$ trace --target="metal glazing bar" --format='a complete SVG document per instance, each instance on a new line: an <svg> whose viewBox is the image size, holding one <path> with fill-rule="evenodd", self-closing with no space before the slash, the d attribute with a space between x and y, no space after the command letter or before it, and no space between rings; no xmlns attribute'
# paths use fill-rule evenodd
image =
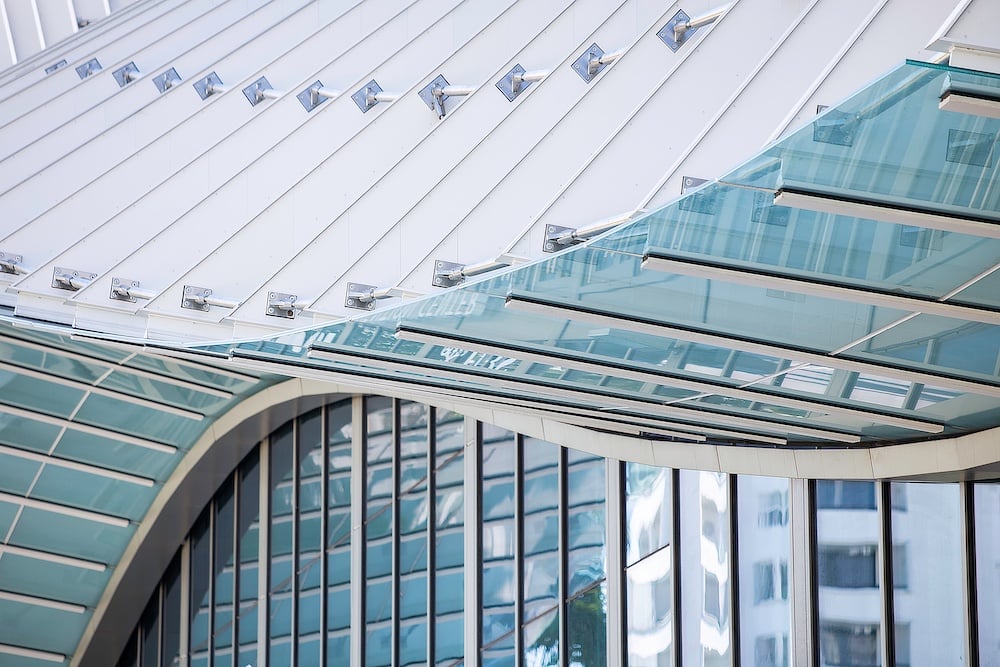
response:
<svg viewBox="0 0 1000 667"><path fill-rule="evenodd" d="M509 254L502 254L495 258L477 263L466 265L438 260L435 263L433 278L433 285L440 287L450 287L461 283L467 278L476 276L510 266L525 263L530 260Z"/></svg>
<svg viewBox="0 0 1000 667"><path fill-rule="evenodd" d="M107 565L100 562L60 555L38 550L6 544L0 544L0 555L7 553L13 555L86 570L98 572L105 572L107 569Z"/></svg>
<svg viewBox="0 0 1000 667"><path fill-rule="evenodd" d="M694 18L679 22L674 27L674 34L676 42L681 42L688 31L713 23L723 16L733 4L731 3L712 11Z"/></svg>
<svg viewBox="0 0 1000 667"><path fill-rule="evenodd" d="M995 88L976 84L969 82L956 81L949 75L945 77L939 101L939 109L954 112L991 118L1000 118L1000 92Z"/></svg>
<svg viewBox="0 0 1000 667"><path fill-rule="evenodd" d="M962 540L963 601L965 636L965 654L968 658L968 667L979 667L982 663L979 653L979 643L978 570L977 565L975 483L966 480L959 483L961 510L960 532Z"/></svg>
<svg viewBox="0 0 1000 667"><path fill-rule="evenodd" d="M17 658L21 658L61 664L65 663L67 656L53 652L31 649L0 643L0 655L8 655Z"/></svg>
<svg viewBox="0 0 1000 667"><path fill-rule="evenodd" d="M60 611L78 614L82 614L86 612L87 608L86 606L68 603L30 595L25 595L7 591L0 591L0 600L2 600Z"/></svg>
<svg viewBox="0 0 1000 667"><path fill-rule="evenodd" d="M119 441L166 454L173 454L177 451L176 447L162 443L144 439L102 428L76 422L66 419L52 416L30 410L9 405L2 405L3 412L10 415L65 428L107 439Z"/></svg>
<svg viewBox="0 0 1000 667"><path fill-rule="evenodd" d="M831 214L869 219L894 224L912 226L996 239L1000 238L1000 220L970 217L922 208L901 203L857 198L845 195L809 191L785 187L778 190L774 197L774 205Z"/></svg>
<svg viewBox="0 0 1000 667"><path fill-rule="evenodd" d="M355 395L352 401L352 409L350 491L351 501L350 505L351 525L350 550L351 571L350 584L350 598L351 618L357 621L350 623L349 633L350 651L350 667L363 667L366 663L364 654L365 646L365 624L358 619L365 619L366 558L366 531L365 519L367 480L366 450L367 422L363 396Z"/></svg>
<svg viewBox="0 0 1000 667"><path fill-rule="evenodd" d="M563 350L536 351L520 346L450 335L446 333L412 329L403 325L396 332L396 338L435 345L445 341L456 347L486 354L504 354L524 361L633 380L640 382L671 386L693 391L813 411L841 415L928 433L941 433L944 426L935 422L893 415L879 410L873 406L872 410L835 404L819 400L810 400L762 391L755 391L721 383L685 377L675 373L639 369L623 361L621 365L609 361L583 358Z"/></svg>
<svg viewBox="0 0 1000 667"><path fill-rule="evenodd" d="M85 382L71 379L0 361L0 370L40 380L61 386L74 388L94 394L131 404L138 405L165 413L195 421L201 421L205 416L201 413L167 404L143 397L135 396Z"/></svg>
<svg viewBox="0 0 1000 667"><path fill-rule="evenodd" d="M128 519L41 500L0 492L0 501L53 513L65 516L121 528L129 527L130 523Z"/></svg>
<svg viewBox="0 0 1000 667"><path fill-rule="evenodd" d="M388 359L370 350L355 354L347 351L315 350L327 359L406 373L419 373L462 382L484 382L493 387L503 387L516 391L523 391L527 388L542 389L547 395L601 402L605 404L601 409L611 411L632 409L694 422L728 426L771 434L791 434L824 440L848 443L860 443L860 436L842 431L807 427L759 418L663 404L656 401L622 396L596 388L569 388L540 380L524 378L516 380L509 380L468 368L457 367L453 369L435 363L412 360Z"/></svg>
<svg viewBox="0 0 1000 667"><path fill-rule="evenodd" d="M465 448L463 457L464 533L464 612L465 616L464 653L466 667L479 667L481 663L482 603L482 554L481 549L483 534L481 505L482 501L482 446L482 429L480 423L466 416L464 423Z"/></svg>
<svg viewBox="0 0 1000 667"><path fill-rule="evenodd" d="M605 458L605 477L606 481L605 496L607 505L605 527L607 586L607 665L628 665L626 641L627 631L626 595L625 545L626 505L625 498L624 465L618 460L611 458Z"/></svg>
<svg viewBox="0 0 1000 667"><path fill-rule="evenodd" d="M13 457L59 467L84 473L125 482L148 488L155 486L155 480L148 478L107 469L92 465L64 459L36 452L21 449L0 444L0 454Z"/></svg>
<svg viewBox="0 0 1000 667"><path fill-rule="evenodd" d="M290 366L295 368L294 374L299 377L329 381L332 376L342 376L345 383L355 387L369 387L376 392L388 386L404 389L419 385L424 393L438 393L447 397L461 397L468 402L481 401L495 405L495 399L500 399L506 404L530 407L535 405L541 416L550 416L560 411L593 419L606 427L611 424L641 427L641 430L689 441L700 442L708 439L703 434L741 440L753 440L757 443L779 445L788 444L784 437L767 436L740 431L728 430L702 424L695 425L649 416L611 413L601 406L585 406L558 400L550 396L535 397L519 392L504 392L473 386L458 388L451 382L423 376L419 379L398 379L393 377L393 371L359 367L352 362L347 368L327 367L321 368L303 363L289 363L253 353L239 353L233 359L246 366L268 372L290 373ZM675 431L663 432L664 427L679 429ZM689 429L697 433L687 432L683 429Z"/></svg>
<svg viewBox="0 0 1000 667"><path fill-rule="evenodd" d="M682 328L674 325L604 312L579 306L570 306L519 295L510 295L507 299L507 307L518 311L596 324L600 326L709 345L824 366L846 371L863 373L911 382L917 382L954 390L993 397L1000 397L1000 387L955 377L933 374L914 369L859 361L812 351L793 348L773 343L761 342L731 337L691 328Z"/></svg>
<svg viewBox="0 0 1000 667"><path fill-rule="evenodd" d="M553 225L546 225L543 252L555 252L561 248L577 244L615 228L633 219L636 215L646 212L646 209L637 209L630 212L624 213L577 228L570 228Z"/></svg>
<svg viewBox="0 0 1000 667"><path fill-rule="evenodd" d="M1000 324L1000 311L987 308L954 304L930 298L892 292L886 287L855 285L845 283L827 282L801 277L785 275L756 266L737 266L700 258L680 256L661 249L648 249L643 259L641 268L657 271L764 288L781 290L818 297L843 300L875 306L915 312L994 325Z"/></svg>

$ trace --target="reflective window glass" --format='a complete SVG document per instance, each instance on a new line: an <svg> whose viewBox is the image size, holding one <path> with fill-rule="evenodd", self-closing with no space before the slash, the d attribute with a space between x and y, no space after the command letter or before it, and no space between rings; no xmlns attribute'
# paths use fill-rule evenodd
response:
<svg viewBox="0 0 1000 667"><path fill-rule="evenodd" d="M350 591L351 499L351 473L353 426L352 417L352 401L346 400L330 406L327 413L328 467L328 494L326 552L328 574L326 602L327 606L327 659L329 666L349 665L350 655L349 629L351 618Z"/></svg>
<svg viewBox="0 0 1000 667"><path fill-rule="evenodd" d="M292 653L292 632L294 572L294 551L295 519L294 514L295 490L294 484L295 468L293 426L290 422L277 430L271 438L270 449L270 472L269 487L271 495L270 514L270 541L271 559L269 565L270 594L269 599L269 634L270 638L269 665L278 666L290 665Z"/></svg>
<svg viewBox="0 0 1000 667"><path fill-rule="evenodd" d="M209 663L210 609L210 593L212 565L211 558L211 543L209 506L193 527L191 536L190 557L191 586L190 599L189 651L192 667L206 667Z"/></svg>
<svg viewBox="0 0 1000 667"><path fill-rule="evenodd" d="M481 454L482 494L481 502L482 522L482 624L483 662L498 665L513 664L514 634L516 627L516 578L515 569L516 499L517 455L518 449L515 434L502 429L483 425Z"/></svg>
<svg viewBox="0 0 1000 667"><path fill-rule="evenodd" d="M897 664L908 664L912 667L965 664L963 570L960 495L958 484L892 483L894 487L905 490L905 509L892 509L893 560L895 625L896 629L895 646Z"/></svg>
<svg viewBox="0 0 1000 667"><path fill-rule="evenodd" d="M452 665L464 656L464 541L465 537L464 514L464 416L444 410L435 410L435 417L435 484L436 488L435 509L435 604L433 630L435 634L435 660L438 665Z"/></svg>
<svg viewBox="0 0 1000 667"><path fill-rule="evenodd" d="M323 495L324 471L323 410L316 409L299 418L297 452L298 462L297 489L298 527L298 562L297 567L298 589L298 646L297 659L300 664L315 664L320 662L320 616L324 597L322 593L323 517L325 512Z"/></svg>
<svg viewBox="0 0 1000 667"><path fill-rule="evenodd" d="M788 479L742 475L737 478L738 540L739 560L740 644L741 664L759 667L776 667L791 664L786 649L791 632L791 612L788 583L791 539L788 520L788 505L789 483Z"/></svg>
<svg viewBox="0 0 1000 667"><path fill-rule="evenodd" d="M259 588L260 488L259 447L255 449L241 464L239 475L239 503L237 521L237 532L239 561L238 582L239 616L237 620L238 646L238 661L241 666L256 665L258 661L258 604L257 600Z"/></svg>
<svg viewBox="0 0 1000 667"><path fill-rule="evenodd" d="M365 442L367 482L365 506L366 522L365 544L366 592L365 663L367 667L388 666L392 659L392 622L394 610L394 595L392 582L393 562L393 528L394 516L392 504L395 493L395 476L394 471L396 443L394 428L395 407L391 399L376 397L365 398L366 431Z"/></svg>
<svg viewBox="0 0 1000 667"><path fill-rule="evenodd" d="M974 487L975 521L975 538L976 552L975 556L978 614L978 629L980 664L986 667L1000 666L1000 483L977 483Z"/></svg>
<svg viewBox="0 0 1000 667"><path fill-rule="evenodd" d="M231 476L216 496L216 504L213 575L215 580L214 589L213 655L212 664L221 667L232 663L232 654L234 615L233 611L235 578L234 564L235 560L235 544L234 539L235 519L234 515L235 507L234 486Z"/></svg>
<svg viewBox="0 0 1000 667"><path fill-rule="evenodd" d="M873 482L827 482L827 501L816 512L817 547L818 611L820 636L819 646L822 663L828 665L880 665L881 605L881 583L877 570L877 547L880 530L878 513L874 506L876 488ZM817 482L817 497L821 487Z"/></svg>
<svg viewBox="0 0 1000 667"><path fill-rule="evenodd" d="M723 474L685 470L680 472L680 531L682 623L682 664L722 666L732 664L732 656L730 635L731 629L730 551L729 478Z"/></svg>

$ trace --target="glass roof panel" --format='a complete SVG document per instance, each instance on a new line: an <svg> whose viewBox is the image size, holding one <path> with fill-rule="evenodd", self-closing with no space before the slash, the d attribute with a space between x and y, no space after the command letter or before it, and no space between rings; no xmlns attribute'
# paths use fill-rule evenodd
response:
<svg viewBox="0 0 1000 667"><path fill-rule="evenodd" d="M6 537L6 535L14 520L18 510L18 505L5 502L0 502L0 536Z"/></svg>
<svg viewBox="0 0 1000 667"><path fill-rule="evenodd" d="M158 487L146 487L123 481L58 466L46 465L31 490L30 497L52 501L57 503L96 511L114 516L124 517L133 520L141 520L158 491Z"/></svg>
<svg viewBox="0 0 1000 667"><path fill-rule="evenodd" d="M229 405L229 399L211 395L197 390L195 385L182 387L116 370L102 380L101 386L135 396L143 397L167 404L189 409L208 415L216 414Z"/></svg>
<svg viewBox="0 0 1000 667"><path fill-rule="evenodd" d="M41 464L20 458L0 453L0 490L10 493L23 494L27 492Z"/></svg>
<svg viewBox="0 0 1000 667"><path fill-rule="evenodd" d="M90 612L80 613L54 609L12 601L0 599L0 643L62 654L72 654L90 616ZM6 655L3 659L6 666Z"/></svg>
<svg viewBox="0 0 1000 667"><path fill-rule="evenodd" d="M90 394L73 418L77 421L181 447L189 446L206 427L205 422L197 422L143 406L121 402L110 397Z"/></svg>
<svg viewBox="0 0 1000 667"><path fill-rule="evenodd" d="M25 506L13 532L10 544L68 556L81 558L114 565L120 557L135 530L134 525L122 528Z"/></svg>
<svg viewBox="0 0 1000 667"><path fill-rule="evenodd" d="M189 381L211 387L230 390L236 392L244 392L249 390L256 384L252 376L243 377L222 372L216 372L209 368L199 368L189 364L183 364L170 359L148 355L139 355L130 360L125 364L126 368L130 366L155 372L175 378Z"/></svg>
<svg viewBox="0 0 1000 667"><path fill-rule="evenodd" d="M939 110L938 103L943 91L951 85L980 86L1000 97L1000 76L910 61L842 103L828 109L808 125L769 148L723 178L723 182L771 190L805 184L812 191L888 201L941 210L961 210L987 219L1000 220L1000 191L985 184L996 180L997 161L993 153L1000 126L1000 120Z"/></svg>
<svg viewBox="0 0 1000 667"><path fill-rule="evenodd" d="M64 601L94 607L98 601L111 575L111 569L101 572L50 562L5 552L0 558L0 589L22 594Z"/></svg>
<svg viewBox="0 0 1000 667"><path fill-rule="evenodd" d="M826 432L861 435L863 443L907 440L1000 424L994 413L1000 406L998 300L994 274L1000 255L1000 239L977 236L983 226L923 227L919 215L911 225L775 205L775 193L783 188L976 218L1000 218L993 149L1000 122L938 109L938 97L947 85L984 85L1000 91L1000 77L978 77L962 70L908 63L755 157L725 177L602 236L530 264L512 267L435 295L340 322L258 341L211 347L221 353L234 346L244 355L267 355L299 364L481 393L510 392L537 401L542 395L604 415L657 414L678 420L728 422L749 435L784 427L790 442L815 443Z"/></svg>
<svg viewBox="0 0 1000 667"><path fill-rule="evenodd" d="M3 402L9 405L24 408L45 414L65 418L72 414L84 395L82 390L3 370L0 370L0 396Z"/></svg>
<svg viewBox="0 0 1000 667"><path fill-rule="evenodd" d="M67 430L60 439L54 453L58 456L74 461L96 465L105 468L139 475L163 481L176 466L178 462L177 456L135 446L121 441L72 430Z"/></svg>
<svg viewBox="0 0 1000 667"><path fill-rule="evenodd" d="M62 429L59 426L17 416L2 412L0 416L0 443L26 449L38 451L48 451Z"/></svg>

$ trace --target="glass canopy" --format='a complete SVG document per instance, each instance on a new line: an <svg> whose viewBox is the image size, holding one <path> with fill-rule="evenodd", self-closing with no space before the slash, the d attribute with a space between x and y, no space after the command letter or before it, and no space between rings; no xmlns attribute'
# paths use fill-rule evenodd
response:
<svg viewBox="0 0 1000 667"><path fill-rule="evenodd" d="M152 502L184 455L214 420L243 399L274 382L276 378L143 354L127 349L99 345L0 319L0 644L22 648L48 664L68 663L112 573Z"/></svg>
<svg viewBox="0 0 1000 667"><path fill-rule="evenodd" d="M949 110L956 95L1000 100L1000 77L909 61L843 103L822 111L815 120L718 180L602 236L546 258L394 308L274 338L214 347L237 357L298 367L300 373L342 374L532 412L608 430L654 437L731 444L866 446L954 435L1000 425L1000 272L1000 192L995 161L999 120Z"/></svg>

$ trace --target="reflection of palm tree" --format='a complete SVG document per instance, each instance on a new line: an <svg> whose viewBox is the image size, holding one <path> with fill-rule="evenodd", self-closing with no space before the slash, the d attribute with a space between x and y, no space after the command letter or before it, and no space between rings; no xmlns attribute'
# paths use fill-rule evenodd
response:
<svg viewBox="0 0 1000 667"><path fill-rule="evenodd" d="M569 664L574 667L604 667L607 663L607 632L606 601L601 579L571 598L568 605ZM552 614L544 629L526 652L526 666L531 667L544 667L559 665L559 637L560 631L558 615Z"/></svg>

